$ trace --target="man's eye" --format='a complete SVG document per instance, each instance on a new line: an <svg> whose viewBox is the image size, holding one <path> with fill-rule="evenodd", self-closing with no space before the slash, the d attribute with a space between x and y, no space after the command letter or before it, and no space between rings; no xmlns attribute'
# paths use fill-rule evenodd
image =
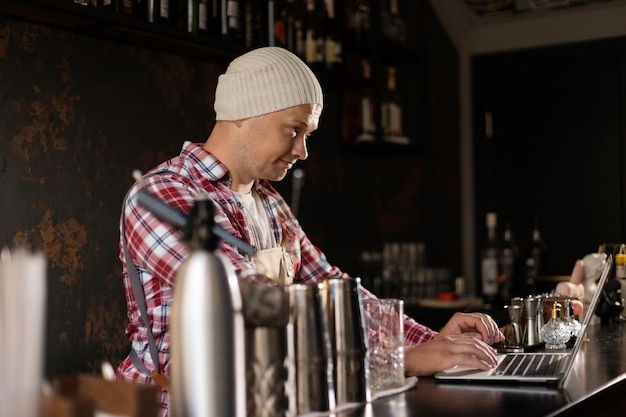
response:
<svg viewBox="0 0 626 417"><path fill-rule="evenodd" d="M293 129L292 127L293 136L294 138L298 136L302 133L302 130L303 129L294 127ZM311 137L311 133L309 132L308 132L304 134L304 139L307 140Z"/></svg>

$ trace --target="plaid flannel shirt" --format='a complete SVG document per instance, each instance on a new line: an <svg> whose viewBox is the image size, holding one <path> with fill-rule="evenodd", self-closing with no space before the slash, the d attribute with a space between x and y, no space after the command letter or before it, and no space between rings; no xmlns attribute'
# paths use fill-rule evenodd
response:
<svg viewBox="0 0 626 417"><path fill-rule="evenodd" d="M125 331L134 349L150 371L155 369L148 347L148 330L141 319L126 268L136 268L144 290L151 329L159 350L159 360L162 371L169 376L170 362L170 346L169 323L174 282L176 272L189 253L180 231L162 221L137 203L138 184L134 184L124 204L120 225L124 224L125 236L132 263L126 259L120 242L120 259L123 264L125 292L127 301L129 323ZM230 188L231 180L227 168L211 154L204 150L201 144L185 142L180 155L161 164L147 174L144 183L147 190L161 200L186 213L190 211L196 194L201 190L208 192L215 203L216 223L227 232L250 243L250 232ZM256 180L255 186L256 191L263 201L268 212L272 231L277 242L288 241L288 252L294 263L295 283L317 283L325 279L335 277L348 277L342 271L328 262L324 254L311 243L283 199L267 180ZM406 345L414 345L431 340L437 333L407 317L404 324ZM147 383L152 383L150 377L136 368L127 357L116 370L118 379ZM235 270L239 272L253 268L251 260L230 244L222 242L220 247L233 263ZM161 410L160 417L167 416L167 392L160 391ZM363 293L364 299L375 297L364 288ZM156 172L161 174L149 175Z"/></svg>

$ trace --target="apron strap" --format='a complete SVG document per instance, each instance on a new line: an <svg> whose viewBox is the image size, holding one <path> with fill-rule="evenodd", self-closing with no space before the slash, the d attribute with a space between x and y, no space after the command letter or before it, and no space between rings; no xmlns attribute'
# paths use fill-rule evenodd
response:
<svg viewBox="0 0 626 417"><path fill-rule="evenodd" d="M151 372L132 347L129 356L134 366L143 373L149 375L158 385L167 390L169 389L169 382L168 378L161 370L157 346L150 324L149 317L147 312L146 299L142 284L136 266L132 260L127 246L125 232L125 221L122 217L121 232L121 242L123 247L127 270L133 293L141 319L146 327L148 340L148 349L154 365L155 370ZM123 213L130 191L130 189L124 199L122 209ZM146 176L160 174L168 171L158 171Z"/></svg>

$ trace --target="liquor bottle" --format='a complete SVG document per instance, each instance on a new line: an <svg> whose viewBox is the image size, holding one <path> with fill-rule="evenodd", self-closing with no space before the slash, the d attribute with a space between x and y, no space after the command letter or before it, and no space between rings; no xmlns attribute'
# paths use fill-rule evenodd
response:
<svg viewBox="0 0 626 417"><path fill-rule="evenodd" d="M424 297L425 291L425 283L426 261L425 246L424 242L414 242L409 244L409 275L410 273L409 282L409 291L404 293L404 296L408 298L409 302L416 303L420 300L419 299Z"/></svg>
<svg viewBox="0 0 626 417"><path fill-rule="evenodd" d="M148 0L148 21L161 24L168 25L173 24L172 17L175 13L172 13L172 4L175 0Z"/></svg>
<svg viewBox="0 0 626 417"><path fill-rule="evenodd" d="M113 10L115 6L115 0L98 0L96 6L98 8L107 11L113 11Z"/></svg>
<svg viewBox="0 0 626 417"><path fill-rule="evenodd" d="M305 61L309 64L315 64L323 62L324 50L324 37L322 28L323 22L320 18L320 12L324 12L318 6L316 0L306 0L305 42Z"/></svg>
<svg viewBox="0 0 626 417"><path fill-rule="evenodd" d="M187 0L187 7L186 12L187 10L186 21L186 31L190 33L198 33L199 29L199 0Z"/></svg>
<svg viewBox="0 0 626 417"><path fill-rule="evenodd" d="M96 8L109 11L113 8L113 4L114 0L69 0L71 1L75 4L81 5L89 7Z"/></svg>
<svg viewBox="0 0 626 417"><path fill-rule="evenodd" d="M146 18L149 22L154 23L158 22L158 18L160 13L160 0L147 0L147 7Z"/></svg>
<svg viewBox="0 0 626 417"><path fill-rule="evenodd" d="M325 0L326 9L325 30L325 55L324 60L328 68L332 68L341 66L343 58L342 57L342 44L341 37L339 33L339 25L336 17L335 0Z"/></svg>
<svg viewBox="0 0 626 417"><path fill-rule="evenodd" d="M203 34L203 35L208 34L209 28L209 0L198 0L198 33Z"/></svg>
<svg viewBox="0 0 626 417"><path fill-rule="evenodd" d="M620 283L620 287L619 291L622 296L626 293L626 244L621 244L617 254L615 256L615 275L616 281ZM622 300L622 306L624 303Z"/></svg>
<svg viewBox="0 0 626 417"><path fill-rule="evenodd" d="M159 8L157 22L164 25L173 26L175 23L175 19L174 21L175 16L176 0L159 0Z"/></svg>
<svg viewBox="0 0 626 417"><path fill-rule="evenodd" d="M133 4L133 0L122 0L122 11L121 9L122 14L126 15L127 16L132 16Z"/></svg>
<svg viewBox="0 0 626 417"><path fill-rule="evenodd" d="M148 0L132 0L131 12L131 16L135 18L146 20L148 19Z"/></svg>
<svg viewBox="0 0 626 417"><path fill-rule="evenodd" d="M285 0L268 0L268 26L269 30L268 35L268 46L274 46L285 47L286 43L285 37L286 17Z"/></svg>
<svg viewBox="0 0 626 417"><path fill-rule="evenodd" d="M243 3L240 3L240 7L243 6L240 10L242 14L242 20L243 25L242 29L243 33L243 44L249 49L253 48L253 43L255 19L253 9L254 5L249 1L244 0Z"/></svg>
<svg viewBox="0 0 626 417"><path fill-rule="evenodd" d="M398 242L385 242L383 249L383 268L382 272L383 282L383 291L384 297L391 298L397 298L402 296L402 271L401 244Z"/></svg>
<svg viewBox="0 0 626 417"><path fill-rule="evenodd" d="M409 143L408 138L403 135L402 120L402 105L400 97L396 87L396 68L393 66L388 67L387 87L384 93L381 108L381 122L385 141L405 145Z"/></svg>
<svg viewBox="0 0 626 417"><path fill-rule="evenodd" d="M247 1L244 0L243 4L239 5L244 7L241 9L242 15L243 29L243 33L244 45L249 49L254 47L255 29L256 31L255 14L257 13L256 6L253 2Z"/></svg>
<svg viewBox="0 0 626 417"><path fill-rule="evenodd" d="M207 21L208 30L208 34L212 37L217 39L221 39L222 17L221 13L222 7L222 0L209 0L207 16L208 22Z"/></svg>
<svg viewBox="0 0 626 417"><path fill-rule="evenodd" d="M544 273L546 258L546 246L543 240L542 234L537 222L535 221L532 234L532 242L526 260L526 273L525 288L529 295L535 292L537 278Z"/></svg>
<svg viewBox="0 0 626 417"><path fill-rule="evenodd" d="M304 60L305 54L305 39L304 28L305 4L300 0L286 0L287 17L286 34L286 48Z"/></svg>
<svg viewBox="0 0 626 417"><path fill-rule="evenodd" d="M304 58L307 63L312 63L316 62L316 38L314 21L315 5L314 0L306 0L306 13L305 28L304 51Z"/></svg>
<svg viewBox="0 0 626 417"><path fill-rule="evenodd" d="M402 43L406 43L407 33L406 22L399 16L398 0L381 0L381 11L381 29L384 37L392 41Z"/></svg>
<svg viewBox="0 0 626 417"><path fill-rule="evenodd" d="M189 8L188 5L188 0L177 0L176 2L174 22L175 22L174 26L178 29L182 31L188 31L188 12Z"/></svg>
<svg viewBox="0 0 626 417"><path fill-rule="evenodd" d="M369 37L370 25L370 8L368 0L347 0L346 9L346 20L349 33L354 40L360 43L366 42Z"/></svg>
<svg viewBox="0 0 626 417"><path fill-rule="evenodd" d="M243 19L244 25L244 45L250 49L261 46L267 46L269 43L269 33L268 16L271 7L273 10L273 1L265 2L261 2L254 0L244 1L243 10L244 15Z"/></svg>
<svg viewBox="0 0 626 417"><path fill-rule="evenodd" d="M187 32L198 34L206 34L208 31L208 0L187 0L187 21L186 28Z"/></svg>
<svg viewBox="0 0 626 417"><path fill-rule="evenodd" d="M620 279L626 279L626 244L621 244L618 252L615 257L615 278Z"/></svg>
<svg viewBox="0 0 626 417"><path fill-rule="evenodd" d="M516 281L516 269L518 250L508 221L505 228L499 263L500 263L499 294L503 301L508 302L512 295L512 290Z"/></svg>
<svg viewBox="0 0 626 417"><path fill-rule="evenodd" d="M498 290L498 279L499 275L498 264L499 252L500 248L496 233L497 223L497 217L496 213L490 212L486 214L487 239L481 251L481 268L482 290L483 299L486 305L492 306L497 300Z"/></svg>
<svg viewBox="0 0 626 417"><path fill-rule="evenodd" d="M383 36L387 39L392 39L393 35L392 30L391 17L389 0L379 0L379 15L381 32Z"/></svg>
<svg viewBox="0 0 626 417"><path fill-rule="evenodd" d="M374 117L373 94L371 87L368 86L362 90L360 120L360 132L356 140L358 142L372 142L375 138L376 126ZM368 59L362 59L363 79L367 81L371 81L371 68Z"/></svg>
<svg viewBox="0 0 626 417"><path fill-rule="evenodd" d="M239 0L224 0L224 11L222 12L222 16L225 20L225 26L223 26L223 37L230 42L238 44L243 44L243 24L242 20L243 16L243 11Z"/></svg>
<svg viewBox="0 0 626 417"><path fill-rule="evenodd" d="M314 21L315 30L316 36L316 48L315 52L316 58L316 63L323 64L325 61L326 49L325 51L326 35L325 31L326 27L327 14L325 4L325 0L314 0L315 4Z"/></svg>

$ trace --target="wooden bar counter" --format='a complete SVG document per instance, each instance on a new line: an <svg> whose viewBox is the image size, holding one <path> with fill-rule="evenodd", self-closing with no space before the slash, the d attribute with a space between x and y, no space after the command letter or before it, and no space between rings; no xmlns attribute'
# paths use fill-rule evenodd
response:
<svg viewBox="0 0 626 417"><path fill-rule="evenodd" d="M420 377L416 388L401 394L380 399L366 406L343 413L338 413L336 417L390 417L435 416L474 417L504 416L508 417L521 416L626 416L626 323L606 325L594 324L589 327L585 341L572 370L562 387L535 385L508 384L490 385L475 383L463 383L437 382L431 377Z"/></svg>

